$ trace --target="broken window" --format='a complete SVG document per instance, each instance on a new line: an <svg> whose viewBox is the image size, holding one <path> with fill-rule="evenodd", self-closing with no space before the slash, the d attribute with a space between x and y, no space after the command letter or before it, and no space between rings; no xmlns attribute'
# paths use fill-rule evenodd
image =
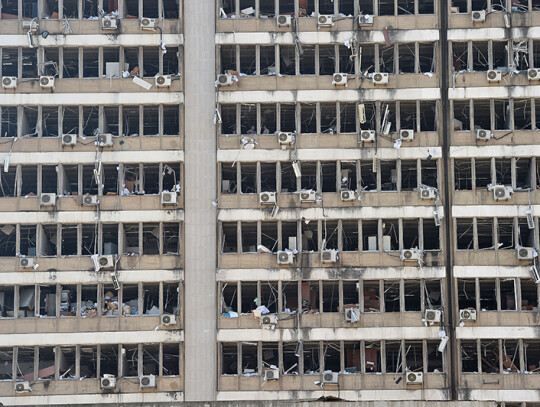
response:
<svg viewBox="0 0 540 407"><path fill-rule="evenodd" d="M236 135L237 133L237 124L236 109L236 105L221 105L221 134L224 135L229 135L227 134Z"/></svg>
<svg viewBox="0 0 540 407"><path fill-rule="evenodd" d="M423 251L434 250L440 250L440 229L435 223L435 219L425 218L423 221Z"/></svg>
<svg viewBox="0 0 540 407"><path fill-rule="evenodd" d="M454 159L454 184L456 190L472 190L472 165L470 159Z"/></svg>
<svg viewBox="0 0 540 407"><path fill-rule="evenodd" d="M260 305L264 305L271 313L278 313L278 294L279 296L278 283L276 282L267 281L265 282L261 282L261 290L260 294L261 298L259 302Z"/></svg>
<svg viewBox="0 0 540 407"><path fill-rule="evenodd" d="M457 249L460 250L474 250L473 241L474 234L473 229L473 218L456 218L456 227Z"/></svg>
<svg viewBox="0 0 540 407"><path fill-rule="evenodd" d="M516 287L515 283L516 283L515 279L499 279L499 288L500 296L501 310L506 310L515 311L517 310L516 295Z"/></svg>
<svg viewBox="0 0 540 407"><path fill-rule="evenodd" d="M222 253L238 253L237 242L237 222L223 222L222 225Z"/></svg>
<svg viewBox="0 0 540 407"><path fill-rule="evenodd" d="M172 283L163 283L163 308L162 313L168 313L176 315L179 315L179 311L180 299L179 300L180 289L179 285L176 281ZM145 298L145 309L147 309L148 302Z"/></svg>
<svg viewBox="0 0 540 407"><path fill-rule="evenodd" d="M238 347L236 343L221 343L221 375L238 375Z"/></svg>
<svg viewBox="0 0 540 407"><path fill-rule="evenodd" d="M102 254L107 255L114 255L118 254L118 224L102 224L102 239L103 243Z"/></svg>
<svg viewBox="0 0 540 407"><path fill-rule="evenodd" d="M280 104L280 130L286 132L296 132L296 108L295 104Z"/></svg>
<svg viewBox="0 0 540 407"><path fill-rule="evenodd" d="M352 51L344 45L338 45L339 58L339 62L338 71L342 73L353 74L355 73L355 59L352 55Z"/></svg>
<svg viewBox="0 0 540 407"><path fill-rule="evenodd" d="M19 286L18 289L19 290L18 295L19 301L18 318L33 318L35 315L35 286Z"/></svg>
<svg viewBox="0 0 540 407"><path fill-rule="evenodd" d="M301 174L302 172L301 181L301 189L306 190L317 190L317 175L316 177L317 163L315 162L301 162Z"/></svg>
<svg viewBox="0 0 540 407"><path fill-rule="evenodd" d="M334 103L320 103L320 121L321 133L336 134L337 132L337 127L336 104Z"/></svg>
<svg viewBox="0 0 540 407"><path fill-rule="evenodd" d="M157 47L143 47L143 77L152 78L159 73L159 58L161 49Z"/></svg>
<svg viewBox="0 0 540 407"><path fill-rule="evenodd" d="M491 111L490 100L473 100L474 107L474 121L475 129L483 129L490 130L491 126L490 117Z"/></svg>
<svg viewBox="0 0 540 407"><path fill-rule="evenodd" d="M401 166L401 191L414 191L417 187L417 160L404 160L400 162Z"/></svg>
<svg viewBox="0 0 540 407"><path fill-rule="evenodd" d="M301 342L295 343L297 342L289 343L284 341L282 350L283 358L283 372L286 376L286 374L298 374L299 370L299 361L298 357L301 355L301 351L296 350L301 343Z"/></svg>
<svg viewBox="0 0 540 407"><path fill-rule="evenodd" d="M362 220L363 251L375 251L379 250L378 245L378 220Z"/></svg>
<svg viewBox="0 0 540 407"><path fill-rule="evenodd" d="M400 281L384 281L384 300L385 312L401 312L400 305Z"/></svg>
<svg viewBox="0 0 540 407"><path fill-rule="evenodd" d="M516 190L527 189L532 188L532 177L533 171L532 160L529 158L516 158L515 161L516 183Z"/></svg>
<svg viewBox="0 0 540 407"><path fill-rule="evenodd" d="M405 307L405 311L422 311L421 302L421 287L420 280L413 280L406 279L404 282L404 293Z"/></svg>
<svg viewBox="0 0 540 407"><path fill-rule="evenodd" d="M71 316L77 316L78 302L77 304L78 298L77 294L78 292L78 286L74 284L75 285L62 285L60 291L60 317Z"/></svg>
<svg viewBox="0 0 540 407"><path fill-rule="evenodd" d="M278 367L279 365L279 344L276 342L262 342L262 364L263 368Z"/></svg>
<svg viewBox="0 0 540 407"><path fill-rule="evenodd" d="M176 135L180 135L180 115L179 111L178 106L174 105L163 105L163 125L162 123L163 130L163 136Z"/></svg>
<svg viewBox="0 0 540 407"><path fill-rule="evenodd" d="M518 100L520 99L515 99L513 108L514 126L515 130L532 130L532 114L531 110L532 108L531 101L528 99Z"/></svg>
<svg viewBox="0 0 540 407"><path fill-rule="evenodd" d="M249 134L253 135L258 134L257 125L257 106L254 104L241 104L241 134Z"/></svg>
<svg viewBox="0 0 540 407"><path fill-rule="evenodd" d="M464 71L468 70L468 42L452 42L451 45L452 49L452 53L453 67L454 71ZM456 103L456 101L453 102Z"/></svg>
<svg viewBox="0 0 540 407"><path fill-rule="evenodd" d="M81 315L83 318L88 317L97 317L97 285L82 285L81 288Z"/></svg>
<svg viewBox="0 0 540 407"><path fill-rule="evenodd" d="M155 223L144 223L143 226L142 236L143 250L143 254L150 255L155 255L159 254L159 250L160 242L159 240L160 236L159 224Z"/></svg>
<svg viewBox="0 0 540 407"><path fill-rule="evenodd" d="M83 106L83 127L82 132L83 136L95 136L99 129L99 108L96 106Z"/></svg>
<svg viewBox="0 0 540 407"><path fill-rule="evenodd" d="M488 185L492 183L491 174L491 159L475 159L476 188L487 188Z"/></svg>
<svg viewBox="0 0 540 407"><path fill-rule="evenodd" d="M302 53L300 56L299 66L301 75L315 75L315 45L302 45Z"/></svg>
<svg viewBox="0 0 540 407"><path fill-rule="evenodd" d="M57 256L57 224L52 225L41 225L40 229L40 245L39 256Z"/></svg>
<svg viewBox="0 0 540 407"><path fill-rule="evenodd" d="M99 351L100 359L100 375L111 374L118 377L118 345L100 345L100 353Z"/></svg>
<svg viewBox="0 0 540 407"><path fill-rule="evenodd" d="M492 41L493 66L493 69L497 69L504 68L508 66L507 53L508 41Z"/></svg>
<svg viewBox="0 0 540 407"><path fill-rule="evenodd" d="M437 160L430 159L428 160L421 160L421 184L436 188L438 187L438 180L437 173L438 175L437 164Z"/></svg>
<svg viewBox="0 0 540 407"><path fill-rule="evenodd" d="M261 183L261 191L265 191L276 192L276 163L260 163L260 169L261 175L260 173ZM242 172L244 166L242 164Z"/></svg>
<svg viewBox="0 0 540 407"><path fill-rule="evenodd" d="M499 250L508 249L512 249L515 247L514 240L513 223L513 218L497 218L497 228L498 248Z"/></svg>
<svg viewBox="0 0 540 407"><path fill-rule="evenodd" d="M11 165L7 171L0 171L0 197L12 197L16 196L16 167Z"/></svg>
<svg viewBox="0 0 540 407"><path fill-rule="evenodd" d="M21 124L22 136L38 137L38 107L23 107L22 121Z"/></svg>
<svg viewBox="0 0 540 407"><path fill-rule="evenodd" d="M143 107L143 135L148 136L159 136L159 106L151 106L147 105Z"/></svg>
<svg viewBox="0 0 540 407"><path fill-rule="evenodd" d="M42 106L42 137L59 137L58 128L58 107L52 107Z"/></svg>
<svg viewBox="0 0 540 407"><path fill-rule="evenodd" d="M397 162L394 160L390 161L380 161L381 188L382 191L397 191Z"/></svg>
<svg viewBox="0 0 540 407"><path fill-rule="evenodd" d="M296 222L282 222L281 225L282 246L282 250L288 249L289 250L298 250L297 235L297 226Z"/></svg>
<svg viewBox="0 0 540 407"><path fill-rule="evenodd" d="M340 126L339 133L356 133L356 103L340 103Z"/></svg>
<svg viewBox="0 0 540 407"><path fill-rule="evenodd" d="M14 287L0 287L0 318L13 318L15 314L14 311L14 298L15 296L14 291ZM1 378L3 372L0 368L0 380L5 380ZM2 359L2 354L0 350L0 362Z"/></svg>
<svg viewBox="0 0 540 407"><path fill-rule="evenodd" d="M236 186L237 184L237 167L233 167L231 163L221 163L221 193L228 194L236 194L237 190Z"/></svg>
<svg viewBox="0 0 540 407"><path fill-rule="evenodd" d="M260 117L262 129L260 129L260 133L264 135L265 134L274 134L277 129L276 104L260 104Z"/></svg>
<svg viewBox="0 0 540 407"><path fill-rule="evenodd" d="M316 104L301 103L300 106L301 133L305 134L308 133L316 133L317 131L316 108Z"/></svg>
<svg viewBox="0 0 540 407"><path fill-rule="evenodd" d="M144 283L143 288L143 315L155 315L159 314L159 284ZM164 309L161 313L165 314L166 313L178 315L177 303L178 299L178 284L172 284L164 283L163 292ZM137 299L136 292L134 292L135 296L132 298ZM133 304L137 307L137 303Z"/></svg>
<svg viewBox="0 0 540 407"><path fill-rule="evenodd" d="M521 290L521 301L522 299L521 310L524 311L534 311L538 309L538 297L537 286L532 279L526 279L522 278L520 282Z"/></svg>
<svg viewBox="0 0 540 407"><path fill-rule="evenodd" d="M361 192L377 192L377 159L372 160L362 160L360 165L361 167Z"/></svg>
<svg viewBox="0 0 540 407"><path fill-rule="evenodd" d="M382 224L383 238L383 251L399 250L399 223L398 219L393 219L389 220L384 220Z"/></svg>
<svg viewBox="0 0 540 407"><path fill-rule="evenodd" d="M41 317L56 317L56 286L49 286L42 285L38 286L39 298L39 308L38 315Z"/></svg>
<svg viewBox="0 0 540 407"><path fill-rule="evenodd" d="M518 340L510 340L502 339L502 359L503 367L504 371L514 373L520 373L520 348Z"/></svg>
<svg viewBox="0 0 540 407"><path fill-rule="evenodd" d="M335 160L330 162L321 162L321 176L320 174L321 182L322 192L336 192L336 183L337 177L336 168L336 164Z"/></svg>
<svg viewBox="0 0 540 407"><path fill-rule="evenodd" d="M0 381L13 381L13 361L14 353L13 348L0 348L0 365L3 367L0 370Z"/></svg>
<svg viewBox="0 0 540 407"><path fill-rule="evenodd" d="M18 48L2 48L2 76L7 76L18 77ZM4 2L2 2L2 6L5 7ZM2 10L4 13L5 9Z"/></svg>
<svg viewBox="0 0 540 407"><path fill-rule="evenodd" d="M139 106L132 106L122 105L123 132L123 136L138 136L140 133L140 126L139 119L140 115Z"/></svg>
<svg viewBox="0 0 540 407"><path fill-rule="evenodd" d="M478 357L477 342L474 340L462 340L460 346L461 344L461 371L465 373L478 373Z"/></svg>
<svg viewBox="0 0 540 407"><path fill-rule="evenodd" d="M416 61L415 43L400 43L398 48L399 56L399 73L415 73L415 68L416 66L415 59ZM414 2L411 7L414 9ZM401 11L401 6L397 8ZM399 0L402 1L409 1L407 0Z"/></svg>
<svg viewBox="0 0 540 407"><path fill-rule="evenodd" d="M178 75L180 74L179 67L179 61L180 51L179 47L167 47L167 53L163 54L162 50L163 74ZM175 0L163 0L164 6L169 1L174 2L177 7Z"/></svg>
<svg viewBox="0 0 540 407"><path fill-rule="evenodd" d="M498 340L480 340L481 350L481 354L480 356L482 372L485 373L499 373L499 351Z"/></svg>
<svg viewBox="0 0 540 407"><path fill-rule="evenodd" d="M34 347L18 347L17 349L16 372L17 376L17 380L23 380L27 379L34 380L34 371L35 351Z"/></svg>
<svg viewBox="0 0 540 407"><path fill-rule="evenodd" d="M495 126L494 130L509 130L511 125L511 119L512 113L510 109L510 105L509 100L494 100L494 110L493 110Z"/></svg>
<svg viewBox="0 0 540 407"><path fill-rule="evenodd" d="M242 222L241 225L242 250L242 253L257 253L257 223L253 222Z"/></svg>
<svg viewBox="0 0 540 407"><path fill-rule="evenodd" d="M341 372L341 348L339 342L325 342L323 345L324 370L324 371Z"/></svg>
<svg viewBox="0 0 540 407"><path fill-rule="evenodd" d="M140 76L139 69L139 47L124 47L124 58L125 64L124 69L127 65L127 71L131 72L135 75Z"/></svg>
<svg viewBox="0 0 540 407"><path fill-rule="evenodd" d="M277 235L277 224L274 222L261 222L261 245L273 252L277 251L278 236Z"/></svg>
<svg viewBox="0 0 540 407"><path fill-rule="evenodd" d="M297 190L297 180L292 164L287 162L281 162L281 193L294 192Z"/></svg>
<svg viewBox="0 0 540 407"><path fill-rule="evenodd" d="M470 101L462 101L454 100L453 103L454 112L453 127L454 131L470 131Z"/></svg>
<svg viewBox="0 0 540 407"><path fill-rule="evenodd" d="M240 164L240 172L242 177L241 180L241 193L257 193L257 163L249 163L245 162Z"/></svg>
<svg viewBox="0 0 540 407"><path fill-rule="evenodd" d="M309 222L302 222L301 227L302 225L302 252L319 252L318 231L318 226L317 221Z"/></svg>
<svg viewBox="0 0 540 407"><path fill-rule="evenodd" d="M421 341L406 341L404 345L405 351L405 367L407 372L423 372L423 345Z"/></svg>
<svg viewBox="0 0 540 407"><path fill-rule="evenodd" d="M443 373L444 371L443 358L443 354L438 349L440 342L438 341L427 341L426 347L427 361L427 371L435 373Z"/></svg>
<svg viewBox="0 0 540 407"><path fill-rule="evenodd" d="M279 45L279 50L280 66L279 70L281 75L296 75L296 47L289 45Z"/></svg>
<svg viewBox="0 0 540 407"><path fill-rule="evenodd" d="M20 245L20 254L24 256L36 256L36 240L37 242L36 233L36 225L21 225L20 228L19 247Z"/></svg>
<svg viewBox="0 0 540 407"><path fill-rule="evenodd" d="M438 122L437 117L438 117L437 112L437 101L420 101L420 131L436 131Z"/></svg>
<svg viewBox="0 0 540 407"><path fill-rule="evenodd" d="M472 55L473 71L486 71L489 69L488 54L488 41L476 41L472 43Z"/></svg>
<svg viewBox="0 0 540 407"><path fill-rule="evenodd" d="M139 17L139 2L134 0L125 0L124 5L124 7L125 17L129 17L131 16L132 18Z"/></svg>
<svg viewBox="0 0 540 407"><path fill-rule="evenodd" d="M385 349L386 369L386 373L399 373L403 371L402 358L402 345L401 341L385 341Z"/></svg>
<svg viewBox="0 0 540 407"><path fill-rule="evenodd" d="M477 218L477 230L478 248L479 250L486 249L495 249L494 236L494 225L493 218Z"/></svg>
<svg viewBox="0 0 540 407"><path fill-rule="evenodd" d="M459 309L476 308L476 296L475 279L458 279L456 284L457 288L458 300Z"/></svg>
<svg viewBox="0 0 540 407"><path fill-rule="evenodd" d="M79 132L79 111L78 107L72 107L62 106L62 134L73 134L77 135Z"/></svg>
<svg viewBox="0 0 540 407"><path fill-rule="evenodd" d="M415 132L417 129L417 110L416 101L410 102L401 101L399 107L400 105L400 129L411 129Z"/></svg>
<svg viewBox="0 0 540 407"><path fill-rule="evenodd" d="M302 313L315 313L319 312L319 299L320 301L319 292L319 284L317 280L312 282L302 282L301 292L302 298Z"/></svg>
<svg viewBox="0 0 540 407"><path fill-rule="evenodd" d="M335 53L335 49L334 45L319 45L319 75L333 75L335 71L335 60L336 58Z"/></svg>
<svg viewBox="0 0 540 407"><path fill-rule="evenodd" d="M17 110L17 106L0 106L1 116L1 122L0 137L17 137L18 129L18 123L17 116L18 118Z"/></svg>
<svg viewBox="0 0 540 407"><path fill-rule="evenodd" d="M282 298L282 308L279 312L286 313L294 313L298 312L298 283L295 281L292 282L288 281L283 281L282 284L282 292L281 290Z"/></svg>
<svg viewBox="0 0 540 407"><path fill-rule="evenodd" d="M358 222L355 220L343 220L342 223L342 251L358 251L359 247L359 241Z"/></svg>
<svg viewBox="0 0 540 407"><path fill-rule="evenodd" d="M259 52L260 58L260 62L259 66L260 68L260 75L275 75L276 73L275 46L260 46Z"/></svg>
<svg viewBox="0 0 540 407"><path fill-rule="evenodd" d="M379 48L379 72L387 73L392 74L394 73L394 54L395 50L393 46L385 47L381 45ZM382 1L388 1L386 0L379 0ZM379 13L383 16L384 14ZM381 10L378 11L381 12Z"/></svg>
<svg viewBox="0 0 540 407"><path fill-rule="evenodd" d="M363 44L359 49L359 55L360 53L359 60L360 70L362 73L366 73L370 71L374 71L376 63L375 52L375 44Z"/></svg>
<svg viewBox="0 0 540 407"><path fill-rule="evenodd" d="M41 167L42 193L57 193L58 186L57 185L57 174L58 166L47 166L45 165Z"/></svg>
<svg viewBox="0 0 540 407"><path fill-rule="evenodd" d="M99 75L99 49L97 48L83 47L83 78L97 78Z"/></svg>
<svg viewBox="0 0 540 407"><path fill-rule="evenodd" d="M38 78L37 52L37 48L22 48L22 78Z"/></svg>
<svg viewBox="0 0 540 407"><path fill-rule="evenodd" d="M163 254L180 254L180 234L179 227L178 223L163 223L162 228L163 226Z"/></svg>
<svg viewBox="0 0 540 407"><path fill-rule="evenodd" d="M480 294L480 307L482 311L497 311L497 300L496 281L493 279L479 279Z"/></svg>
<svg viewBox="0 0 540 407"><path fill-rule="evenodd" d="M339 306L339 283L336 281L324 281L322 285L323 287L323 297L322 295L323 303L323 312L338 312Z"/></svg>
<svg viewBox="0 0 540 407"><path fill-rule="evenodd" d="M417 248L420 246L419 241L419 226L418 219L402 219L403 231L403 247L406 249Z"/></svg>
<svg viewBox="0 0 540 407"><path fill-rule="evenodd" d="M240 73L248 75L256 75L256 47L252 45L240 45Z"/></svg>
<svg viewBox="0 0 540 407"><path fill-rule="evenodd" d="M365 359L365 373L378 373L382 372L381 355L381 341L376 341L372 342L367 340L364 345Z"/></svg>
<svg viewBox="0 0 540 407"><path fill-rule="evenodd" d="M320 373L320 350L318 342L303 342L303 358L304 374L316 374Z"/></svg>
<svg viewBox="0 0 540 407"><path fill-rule="evenodd" d="M249 342L241 342L242 366L242 375L256 375L259 373L258 352L258 344Z"/></svg>
<svg viewBox="0 0 540 407"><path fill-rule="evenodd" d="M139 288L137 284L122 284L122 306L121 315L126 316L135 316L139 315ZM105 294L105 298L108 296Z"/></svg>

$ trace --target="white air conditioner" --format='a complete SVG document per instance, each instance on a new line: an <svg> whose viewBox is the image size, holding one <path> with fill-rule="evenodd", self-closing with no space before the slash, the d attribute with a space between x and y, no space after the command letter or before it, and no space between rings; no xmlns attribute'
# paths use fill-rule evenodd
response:
<svg viewBox="0 0 540 407"><path fill-rule="evenodd" d="M54 193L42 193L40 197L40 205L43 206L54 206L56 202L56 194Z"/></svg>
<svg viewBox="0 0 540 407"><path fill-rule="evenodd" d="M433 322L433 323L437 322L441 322L442 311L438 310L429 309L425 311L424 319L428 322Z"/></svg>
<svg viewBox="0 0 540 407"><path fill-rule="evenodd" d="M485 22L486 18L486 11L484 10L479 10L477 11L473 11L471 14L472 23L473 22Z"/></svg>
<svg viewBox="0 0 540 407"><path fill-rule="evenodd" d="M155 80L155 83L156 87L170 87L172 82L172 75L162 75L158 74L154 76Z"/></svg>
<svg viewBox="0 0 540 407"><path fill-rule="evenodd" d="M265 315L261 315L260 320L261 325L273 325L277 324L278 320L277 315L273 314L267 314Z"/></svg>
<svg viewBox="0 0 540 407"><path fill-rule="evenodd" d="M102 18L101 23L101 28L104 30L117 30L118 26L118 22L117 19L113 18Z"/></svg>
<svg viewBox="0 0 540 407"><path fill-rule="evenodd" d="M22 268L33 268L35 263L35 259L30 257L21 257L19 260L19 266Z"/></svg>
<svg viewBox="0 0 540 407"><path fill-rule="evenodd" d="M269 380L278 380L279 378L279 370L277 369L266 369L264 373L264 379L268 381Z"/></svg>
<svg viewBox="0 0 540 407"><path fill-rule="evenodd" d="M300 198L300 202L315 202L316 200L316 192L313 190L303 190L299 192Z"/></svg>
<svg viewBox="0 0 540 407"><path fill-rule="evenodd" d="M54 76L40 76L39 82L41 87L44 88L54 88L55 79Z"/></svg>
<svg viewBox="0 0 540 407"><path fill-rule="evenodd" d="M494 199L495 201L506 200L510 200L511 198L511 192L510 188L502 185L497 185L493 187L493 193Z"/></svg>
<svg viewBox="0 0 540 407"><path fill-rule="evenodd" d="M353 201L355 198L355 191L347 190L342 190L344 191L340 191L340 197L342 201Z"/></svg>
<svg viewBox="0 0 540 407"><path fill-rule="evenodd" d="M345 311L345 321L348 322L358 322L360 319L360 309L358 308L346 308Z"/></svg>
<svg viewBox="0 0 540 407"><path fill-rule="evenodd" d="M418 261L419 257L418 251L413 249L403 249L405 250L401 250L400 257L401 261Z"/></svg>
<svg viewBox="0 0 540 407"><path fill-rule="evenodd" d="M334 372L325 372L321 375L323 376L322 380L323 384L338 384L338 373Z"/></svg>
<svg viewBox="0 0 540 407"><path fill-rule="evenodd" d="M140 388L155 388L156 386L156 379L155 375L144 375L139 378Z"/></svg>
<svg viewBox="0 0 540 407"><path fill-rule="evenodd" d="M177 192L162 191L161 196L161 204L164 205L176 205L177 203Z"/></svg>
<svg viewBox="0 0 540 407"><path fill-rule="evenodd" d="M419 372L407 372L406 375L406 383L409 384L422 384L423 382L423 373Z"/></svg>
<svg viewBox="0 0 540 407"><path fill-rule="evenodd" d="M220 74L218 77L218 82L219 86L229 86L233 84L233 78L231 74Z"/></svg>
<svg viewBox="0 0 540 407"><path fill-rule="evenodd" d="M94 195L85 194L83 197L82 204L83 202L83 206L96 206L100 203L99 202L98 196Z"/></svg>
<svg viewBox="0 0 540 407"><path fill-rule="evenodd" d="M500 70L488 70L486 75L488 82L500 82L502 78L502 74Z"/></svg>
<svg viewBox="0 0 540 407"><path fill-rule="evenodd" d="M534 252L535 252L534 248L530 247L523 247L521 246L516 249L518 260L532 260L534 257Z"/></svg>
<svg viewBox="0 0 540 407"><path fill-rule="evenodd" d="M294 133L290 132L280 132L278 135L278 139L280 144L282 145L293 144L295 140Z"/></svg>
<svg viewBox="0 0 540 407"><path fill-rule="evenodd" d="M278 251L277 254L277 260L278 264L292 264L294 260L294 254L290 251Z"/></svg>
<svg viewBox="0 0 540 407"><path fill-rule="evenodd" d="M403 141L412 141L414 138L414 131L410 129L404 129L400 130L400 139Z"/></svg>
<svg viewBox="0 0 540 407"><path fill-rule="evenodd" d="M276 19L278 28L279 27L290 27L292 24L292 16L290 15L278 15L277 19Z"/></svg>
<svg viewBox="0 0 540 407"><path fill-rule="evenodd" d="M465 321L476 321L477 317L477 313L475 309L461 309L459 312L460 320Z"/></svg>
<svg viewBox="0 0 540 407"><path fill-rule="evenodd" d="M338 258L338 254L337 250L331 249L327 250L322 250L321 253L321 262L324 263L336 263Z"/></svg>
<svg viewBox="0 0 540 407"><path fill-rule="evenodd" d="M167 326L176 324L176 316L171 314L163 314L165 315L161 315L161 325Z"/></svg>
<svg viewBox="0 0 540 407"><path fill-rule="evenodd" d="M477 129L476 132L476 138L477 140L481 140L488 141L491 137L491 131L483 129Z"/></svg>
<svg viewBox="0 0 540 407"><path fill-rule="evenodd" d="M389 76L389 74L387 73L374 73L372 77L373 83L375 85L381 85L388 84Z"/></svg>
<svg viewBox="0 0 540 407"><path fill-rule="evenodd" d="M77 135L75 134L63 134L62 137L62 145L67 146L73 146L77 144Z"/></svg>
<svg viewBox="0 0 540 407"><path fill-rule="evenodd" d="M14 385L14 389L15 393L19 393L30 392L31 390L30 384L29 381L24 381L20 382L16 382Z"/></svg>
<svg viewBox="0 0 540 407"><path fill-rule="evenodd" d="M276 192L261 192L259 195L259 203L262 204L275 204L276 202Z"/></svg>
<svg viewBox="0 0 540 407"><path fill-rule="evenodd" d="M374 22L374 17L375 16L366 14L364 15L359 15L358 18L358 22L359 26L372 26Z"/></svg>
<svg viewBox="0 0 540 407"><path fill-rule="evenodd" d="M146 30L153 30L155 29L156 19L154 18L148 18L142 17L140 23L140 25L141 29Z"/></svg>
<svg viewBox="0 0 540 407"><path fill-rule="evenodd" d="M97 259L98 269L95 271L98 271L102 269L109 269L114 267L114 256L112 255L99 255Z"/></svg>
<svg viewBox="0 0 540 407"><path fill-rule="evenodd" d="M116 386L116 377L113 375L108 374L104 374L102 378L100 380L100 388L103 389L114 389Z"/></svg>
<svg viewBox="0 0 540 407"><path fill-rule="evenodd" d="M108 147L113 146L114 142L113 141L113 134L107 133L103 134L99 134L96 139L96 144L101 147Z"/></svg>
<svg viewBox="0 0 540 407"><path fill-rule="evenodd" d="M435 199L436 197L436 190L437 189L420 187L419 192L421 200L422 199Z"/></svg>
<svg viewBox="0 0 540 407"><path fill-rule="evenodd" d="M375 141L375 131L373 130L361 130L360 135L360 137L361 141L366 142L371 142Z"/></svg>
<svg viewBox="0 0 540 407"><path fill-rule="evenodd" d="M39 25L37 20L35 19L31 20L26 20L22 21L22 26L23 30L25 30L31 33L35 33L38 31Z"/></svg>
<svg viewBox="0 0 540 407"><path fill-rule="evenodd" d="M533 209L528 209L525 211L528 227L530 229L534 229L535 227L534 216L532 210Z"/></svg>
<svg viewBox="0 0 540 407"><path fill-rule="evenodd" d="M335 73L333 74L332 85L336 86L341 85L339 86L343 86L347 85L348 79L348 74L344 73Z"/></svg>
<svg viewBox="0 0 540 407"><path fill-rule="evenodd" d="M2 87L5 88L16 88L17 86L17 77L11 77L6 76L2 77Z"/></svg>
<svg viewBox="0 0 540 407"><path fill-rule="evenodd" d="M532 265L529 270L530 272L531 277L535 283L539 283L540 281L540 274L536 266L534 265Z"/></svg>
<svg viewBox="0 0 540 407"><path fill-rule="evenodd" d="M538 68L530 68L532 69L528 69L527 74L528 80L532 81L535 80L540 80L540 69Z"/></svg>
<svg viewBox="0 0 540 407"><path fill-rule="evenodd" d="M329 27L334 25L333 20L333 16L331 15L319 15L318 20L318 26L321 27Z"/></svg>

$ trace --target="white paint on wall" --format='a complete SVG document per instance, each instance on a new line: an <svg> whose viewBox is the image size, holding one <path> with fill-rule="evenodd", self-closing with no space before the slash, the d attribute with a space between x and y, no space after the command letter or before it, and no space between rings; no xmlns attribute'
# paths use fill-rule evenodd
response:
<svg viewBox="0 0 540 407"><path fill-rule="evenodd" d="M84 404L97 405L104 404L117 406L126 403L140 403L143 405L150 405L150 403L157 403L162 402L166 403L179 402L183 401L183 392L148 392L126 393L109 393L76 394L56 395L45 395L39 396L25 395L13 397L1 397L0 400L5 406L25 406L48 405L60 405L64 406Z"/></svg>
<svg viewBox="0 0 540 407"><path fill-rule="evenodd" d="M65 165L72 164L85 164L89 163L94 164L96 160L96 151L58 151L54 152L26 152L0 153L0 161L3 162L8 155L10 165L23 164L56 164L61 163ZM103 151L100 156L102 164L115 163L147 163L170 162L182 162L184 159L184 152L180 150L142 151ZM118 142L121 138L114 138L114 142Z"/></svg>
<svg viewBox="0 0 540 407"><path fill-rule="evenodd" d="M89 46L93 47L118 45L119 46L158 46L160 42L160 33L156 31L156 33L122 34L120 35L103 35L101 31L96 34L72 34L68 35L56 34L49 34L46 39L39 36L34 36L35 46L46 47L73 46ZM28 39L27 35L2 35L0 38L0 47L28 47ZM163 41L169 46L177 46L183 44L183 34L168 34L164 33L162 36Z"/></svg>
<svg viewBox="0 0 540 407"><path fill-rule="evenodd" d="M485 145L487 144L479 146L454 146L450 147L450 157L455 158L480 158L503 157L525 157L540 156L540 145ZM471 140L475 137L471 134Z"/></svg>
<svg viewBox="0 0 540 407"><path fill-rule="evenodd" d="M453 266L453 274L455 278L494 278L498 277L507 278L515 278L519 277L524 278L530 278L529 266L477 266Z"/></svg>
<svg viewBox="0 0 540 407"><path fill-rule="evenodd" d="M527 98L540 97L540 86L507 86L485 87L471 87L449 88L449 99L478 99L499 98L503 99L514 98Z"/></svg>
<svg viewBox="0 0 540 407"><path fill-rule="evenodd" d="M495 338L510 339L533 339L538 338L538 328L535 326L469 326L459 327L456 327L456 339L491 339ZM516 322L520 322L517 319Z"/></svg>
<svg viewBox="0 0 540 407"><path fill-rule="evenodd" d="M467 218L476 217L526 217L525 211L529 209L529 205L452 205L452 213L454 217L463 217ZM540 205L532 205L533 213L540 213Z"/></svg>
<svg viewBox="0 0 540 407"><path fill-rule="evenodd" d="M116 93L35 93L2 93L2 104L9 105L15 105L32 106L41 105L45 106L72 105L111 105L139 103L144 100L144 104L183 104L183 92L158 92L148 91L146 92ZM150 83L154 83L153 78Z"/></svg>

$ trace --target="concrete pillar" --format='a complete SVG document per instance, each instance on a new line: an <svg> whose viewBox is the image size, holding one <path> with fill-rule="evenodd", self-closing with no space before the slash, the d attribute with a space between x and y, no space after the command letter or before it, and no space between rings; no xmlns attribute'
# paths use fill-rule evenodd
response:
<svg viewBox="0 0 540 407"><path fill-rule="evenodd" d="M216 267L216 210L212 203L216 199L217 171L217 161L216 134L214 122L215 100L215 6L214 1L184 0L184 15L190 17L184 19L185 61L189 61L185 66L184 82L185 88L185 236L189 236L184 245L185 273L185 292L190 294L185 298L185 401L211 401L215 399L216 391L216 283L215 279Z"/></svg>

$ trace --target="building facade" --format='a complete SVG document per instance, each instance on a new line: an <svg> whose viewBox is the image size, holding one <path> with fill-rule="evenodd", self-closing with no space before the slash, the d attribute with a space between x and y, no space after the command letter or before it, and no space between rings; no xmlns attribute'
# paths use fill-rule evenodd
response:
<svg viewBox="0 0 540 407"><path fill-rule="evenodd" d="M172 404L201 401L227 402L306 401L333 398L360 403L396 401L416 405L540 406L540 348L537 257L540 171L536 106L540 104L540 0L231 0L205 1L3 0L0 19L1 88L0 179L0 402L5 405Z"/></svg>

